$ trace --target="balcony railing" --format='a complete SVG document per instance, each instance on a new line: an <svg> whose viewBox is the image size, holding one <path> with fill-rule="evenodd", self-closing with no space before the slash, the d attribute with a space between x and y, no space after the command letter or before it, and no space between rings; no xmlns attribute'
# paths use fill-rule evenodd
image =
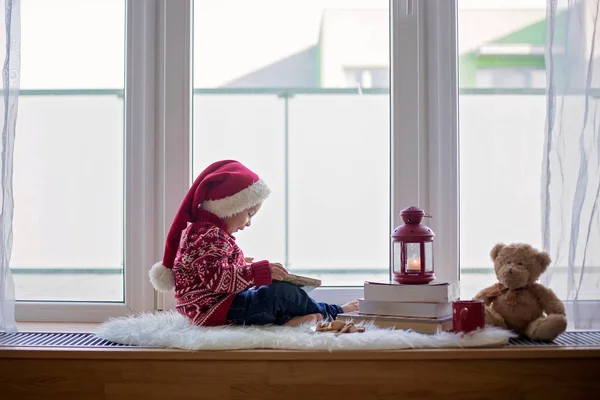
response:
<svg viewBox="0 0 600 400"><path fill-rule="evenodd" d="M235 156L249 160L270 183L273 195L252 228L252 233L239 239L246 254L284 261L293 271L321 277L326 285L358 285L365 279L388 279L389 257L389 106L388 89L210 88L194 90L193 175L208 162L218 158ZM15 154L15 228L12 266L18 285L31 284L36 279L46 286L49 279L90 275L111 277L114 291L122 291L122 219L123 89L69 89L65 90L21 90ZM524 148L536 149L544 135L545 90L461 89L461 181L461 197L478 200L476 207L492 210L506 206L490 204L477 173L487 158L478 156L481 151L498 145L497 138L519 137ZM461 212L461 271L469 294L493 278L487 252L496 238L481 231L482 212ZM486 223L497 233L507 228L501 213L488 213ZM535 242L538 232L534 203L525 216L531 220L530 242ZM518 164L517 174L539 168L534 156L528 165ZM89 193L98 193L98 203L91 206L97 214L104 210L108 215L90 215ZM65 215L86 215L86 236L81 234L82 222L75 217L65 220ZM62 191L43 193L43 203L36 189L41 186L48 190L62 186ZM330 199L346 199L338 204Z"/></svg>

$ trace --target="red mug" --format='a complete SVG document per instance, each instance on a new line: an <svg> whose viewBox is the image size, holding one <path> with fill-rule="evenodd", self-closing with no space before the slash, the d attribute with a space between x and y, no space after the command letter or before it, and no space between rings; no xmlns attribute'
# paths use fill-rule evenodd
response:
<svg viewBox="0 0 600 400"><path fill-rule="evenodd" d="M453 331L456 332L468 333L484 327L485 325L484 310L484 302L481 300L458 300L453 302Z"/></svg>

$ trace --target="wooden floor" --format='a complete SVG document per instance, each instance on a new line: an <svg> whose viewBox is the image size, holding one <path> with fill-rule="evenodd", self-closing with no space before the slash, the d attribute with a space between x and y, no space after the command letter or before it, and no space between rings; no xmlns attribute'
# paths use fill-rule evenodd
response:
<svg viewBox="0 0 600 400"><path fill-rule="evenodd" d="M592 399L600 392L600 348L529 348L425 350L340 352L286 351L209 351L191 352L170 350L118 349L85 349L0 348L0 400L32 399L275 399L280 400L305 399L434 399L441 398L464 399Z"/></svg>

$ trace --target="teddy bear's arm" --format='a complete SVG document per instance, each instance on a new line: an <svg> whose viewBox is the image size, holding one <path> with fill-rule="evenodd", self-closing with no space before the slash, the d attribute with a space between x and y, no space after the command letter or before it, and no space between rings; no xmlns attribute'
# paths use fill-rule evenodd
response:
<svg viewBox="0 0 600 400"><path fill-rule="evenodd" d="M538 283L532 285L531 289L534 294L538 299L544 310L547 314L555 314L566 315L565 308L563 303L556 295L552 290Z"/></svg>
<svg viewBox="0 0 600 400"><path fill-rule="evenodd" d="M479 291L473 298L473 300L483 300L485 304L486 305L490 305L495 299L498 295L498 290L495 284Z"/></svg>

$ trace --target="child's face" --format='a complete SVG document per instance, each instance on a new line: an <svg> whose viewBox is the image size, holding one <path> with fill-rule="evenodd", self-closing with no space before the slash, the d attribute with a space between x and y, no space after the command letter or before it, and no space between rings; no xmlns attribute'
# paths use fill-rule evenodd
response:
<svg viewBox="0 0 600 400"><path fill-rule="evenodd" d="M245 210L235 215L223 219L227 227L227 232L230 234L243 230L247 227L251 226L251 221L253 216L259 211L262 204L258 204L258 205L251 208Z"/></svg>

